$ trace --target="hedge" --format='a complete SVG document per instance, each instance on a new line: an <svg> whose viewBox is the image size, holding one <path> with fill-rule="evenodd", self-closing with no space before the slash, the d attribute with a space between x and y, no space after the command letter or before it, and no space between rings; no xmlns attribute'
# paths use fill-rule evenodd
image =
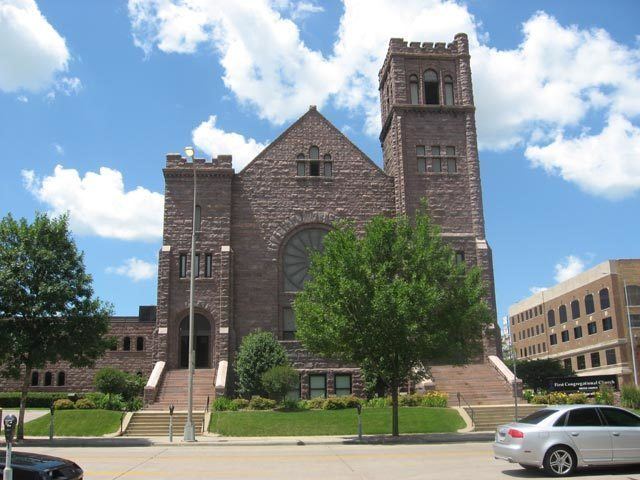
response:
<svg viewBox="0 0 640 480"><path fill-rule="evenodd" d="M70 395L66 393L40 392L29 392L27 398L27 402L26 406L29 408L49 408L55 400L62 399L68 399L75 400L78 396L74 394ZM0 408L19 408L21 395L20 392L8 392L4 393L0 393Z"/></svg>

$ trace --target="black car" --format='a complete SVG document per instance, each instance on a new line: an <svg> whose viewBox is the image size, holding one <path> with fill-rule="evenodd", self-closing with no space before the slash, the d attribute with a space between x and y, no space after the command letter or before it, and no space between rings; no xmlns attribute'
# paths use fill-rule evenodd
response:
<svg viewBox="0 0 640 480"><path fill-rule="evenodd" d="M83 480L83 469L71 461L56 457L31 453L13 451L11 460L14 480ZM6 451L0 451L0 474L5 467L6 455Z"/></svg>

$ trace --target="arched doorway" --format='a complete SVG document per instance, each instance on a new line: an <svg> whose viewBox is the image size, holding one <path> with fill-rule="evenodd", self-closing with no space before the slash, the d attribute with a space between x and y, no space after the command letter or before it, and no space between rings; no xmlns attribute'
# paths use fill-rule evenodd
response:
<svg viewBox="0 0 640 480"><path fill-rule="evenodd" d="M203 315L194 314L194 330L195 368L210 368L210 340L211 330L209 321ZM181 321L179 329L180 339L180 368L188 368L189 334L189 317L187 316Z"/></svg>

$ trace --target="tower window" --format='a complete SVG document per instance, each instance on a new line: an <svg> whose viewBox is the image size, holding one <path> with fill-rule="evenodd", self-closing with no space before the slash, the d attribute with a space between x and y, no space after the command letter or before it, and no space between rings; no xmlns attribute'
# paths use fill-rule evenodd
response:
<svg viewBox="0 0 640 480"><path fill-rule="evenodd" d="M457 162L455 158L448 158L447 161L447 172L449 173L453 173L457 172Z"/></svg>
<svg viewBox="0 0 640 480"><path fill-rule="evenodd" d="M418 77L415 75L411 75L410 78L410 103L415 105L419 103L419 96L418 94L419 90L418 81Z"/></svg>
<svg viewBox="0 0 640 480"><path fill-rule="evenodd" d="M437 73L433 70L427 70L424 75L425 99L425 104L432 104L436 105L440 103L439 98L439 92L438 77Z"/></svg>
<svg viewBox="0 0 640 480"><path fill-rule="evenodd" d="M453 105L454 103L453 84L453 80L451 76L445 76L444 79L444 95L445 105Z"/></svg>
<svg viewBox="0 0 640 480"><path fill-rule="evenodd" d="M317 146L311 146L309 150L309 156L310 160L309 169L309 176L320 176L319 148Z"/></svg>
<svg viewBox="0 0 640 480"><path fill-rule="evenodd" d="M194 226L196 231L200 231L201 229L201 207L200 205L196 205L195 210L195 217Z"/></svg>
<svg viewBox="0 0 640 480"><path fill-rule="evenodd" d="M330 154L326 154L323 156L324 164L324 171L323 173L325 177L332 177L332 158Z"/></svg>
<svg viewBox="0 0 640 480"><path fill-rule="evenodd" d="M206 254L205 255L205 277L209 278L212 277L212 256L210 253Z"/></svg>
<svg viewBox="0 0 640 480"><path fill-rule="evenodd" d="M126 336L128 337L124 337L123 346L123 350L126 351L130 351L131 349L131 341L130 337Z"/></svg>
<svg viewBox="0 0 640 480"><path fill-rule="evenodd" d="M144 349L144 337L138 336L136 339L136 350L139 351L143 351Z"/></svg>
<svg viewBox="0 0 640 480"><path fill-rule="evenodd" d="M184 278L186 277L187 265L187 255L185 254L180 254L179 259L179 276L180 278Z"/></svg>
<svg viewBox="0 0 640 480"><path fill-rule="evenodd" d="M302 161L298 161L297 164L297 175L300 176L305 176L305 163Z"/></svg>
<svg viewBox="0 0 640 480"><path fill-rule="evenodd" d="M456 264L463 264L465 261L465 256L464 251L456 251L455 254L455 260Z"/></svg>
<svg viewBox="0 0 640 480"><path fill-rule="evenodd" d="M418 173L426 173L427 169L426 164L426 150L425 146L421 145L417 145L416 148L417 163Z"/></svg>
<svg viewBox="0 0 640 480"><path fill-rule="evenodd" d="M309 175L312 176L319 176L320 174L320 164L321 163L312 161L309 166Z"/></svg>
<svg viewBox="0 0 640 480"><path fill-rule="evenodd" d="M194 276L197 278L200 277L200 254L196 252L194 261L195 263L194 268L195 268L194 272Z"/></svg>
<svg viewBox="0 0 640 480"><path fill-rule="evenodd" d="M60 386L65 386L66 382L66 376L65 372L61 371L62 372L58 372L57 379L57 385Z"/></svg>
<svg viewBox="0 0 640 480"><path fill-rule="evenodd" d="M53 376L51 372L46 372L44 378L44 386L52 386L53 382Z"/></svg>

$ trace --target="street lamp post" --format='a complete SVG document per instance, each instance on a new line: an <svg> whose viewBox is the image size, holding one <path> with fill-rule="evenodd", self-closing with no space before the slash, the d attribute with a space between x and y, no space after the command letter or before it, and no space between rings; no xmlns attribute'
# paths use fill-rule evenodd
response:
<svg viewBox="0 0 640 480"><path fill-rule="evenodd" d="M194 368L194 300L195 274L195 247L196 225L196 195L197 193L196 170L193 147L186 147L185 152L188 159L190 158L193 166L193 210L192 221L191 244L190 277L189 319L188 366L189 370L188 375L188 400L187 419L184 429L184 442L195 442L195 431L193 421L193 390Z"/></svg>
<svg viewBox="0 0 640 480"><path fill-rule="evenodd" d="M509 343L511 351L513 364L513 373L514 377L513 384L514 406L514 413L515 421L518 422L518 403L517 380L517 374L516 370L517 360L516 351L514 347L513 339L511 333L509 318L507 316L503 317L503 321L506 325L509 338Z"/></svg>

